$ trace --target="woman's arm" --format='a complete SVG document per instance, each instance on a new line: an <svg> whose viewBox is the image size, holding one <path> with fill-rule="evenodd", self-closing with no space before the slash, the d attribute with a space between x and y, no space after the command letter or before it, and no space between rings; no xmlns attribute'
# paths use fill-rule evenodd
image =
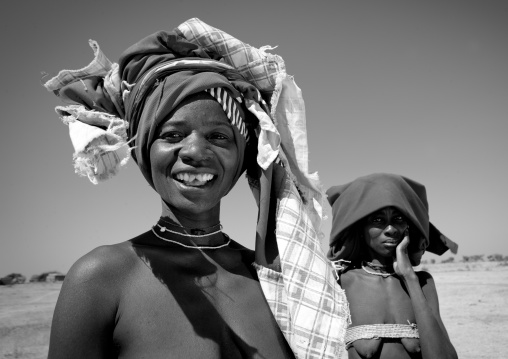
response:
<svg viewBox="0 0 508 359"><path fill-rule="evenodd" d="M419 333L421 351L423 359L457 358L457 354L449 338L439 313L439 308L437 292L432 277L429 273L424 273L418 278L411 265L408 255L407 249L409 242L409 238L407 234L396 250L396 259L394 262L394 270L402 279L406 287L409 294L414 312Z"/></svg>
<svg viewBox="0 0 508 359"><path fill-rule="evenodd" d="M115 350L113 346L112 335L114 329L117 305L117 271L111 268L115 261L114 249L110 247L101 247L94 250L77 261L69 271L62 286L53 317L48 359L67 358L107 358L116 357Z"/></svg>

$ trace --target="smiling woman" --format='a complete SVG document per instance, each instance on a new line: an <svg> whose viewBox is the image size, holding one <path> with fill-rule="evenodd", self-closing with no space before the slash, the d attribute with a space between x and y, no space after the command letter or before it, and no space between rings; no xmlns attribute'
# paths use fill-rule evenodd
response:
<svg viewBox="0 0 508 359"><path fill-rule="evenodd" d="M96 58L88 67L75 71L62 71L45 86L65 99L78 104L56 108L69 127L74 146L76 170L96 183L113 175L129 156L128 145L144 177L161 197L162 214L153 228L126 242L98 248L79 259L67 275L54 313L49 358L295 358L334 358L340 356L348 313L344 293L333 279L331 268L320 251L318 237L320 189L316 178L307 173L306 140L302 142L301 118L294 119L284 106L289 100L293 112L303 100L291 77L286 75L282 59L246 45L196 19L191 19L170 33L160 32L147 37L125 51L118 64L111 64L93 41ZM245 170L259 208L257 231L256 236L256 252L246 249L221 231L220 204ZM250 59L253 63L236 63L224 49L232 49L235 58ZM299 140L286 135L298 130ZM273 118L278 116L283 116L277 128ZM299 151L285 153L283 147ZM237 56L244 51L248 56Z"/></svg>
<svg viewBox="0 0 508 359"><path fill-rule="evenodd" d="M243 160L240 156L235 139L233 128L222 107L209 95L204 93L190 96L184 100L158 129L158 136L152 145L150 151L150 157L154 186L166 205L163 211L163 216L168 217L173 212L181 212L180 224L186 226L208 227L219 222L219 207L221 198L227 194L236 182L237 169L242 167ZM200 224L200 217L209 218Z"/></svg>

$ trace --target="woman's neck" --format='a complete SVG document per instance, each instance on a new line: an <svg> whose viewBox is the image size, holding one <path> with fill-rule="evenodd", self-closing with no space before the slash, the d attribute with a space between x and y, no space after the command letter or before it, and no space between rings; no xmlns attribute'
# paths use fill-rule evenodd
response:
<svg viewBox="0 0 508 359"><path fill-rule="evenodd" d="M220 223L218 210L200 214L193 214L187 215L169 206L163 200L161 217L158 222L153 228L152 231L158 239L170 243L170 245L178 245L183 247L200 249L205 248L217 249L227 246L230 241L229 237L222 232L222 227Z"/></svg>
<svg viewBox="0 0 508 359"><path fill-rule="evenodd" d="M162 206L161 217L167 224L190 229L205 229L216 226L220 223L220 206L212 211L208 211L205 213L188 213L183 213L177 209L171 207L166 203L162 200Z"/></svg>
<svg viewBox="0 0 508 359"><path fill-rule="evenodd" d="M393 263L394 261L392 257L387 257L381 256L376 253L372 253L372 251L369 251L369 255L364 256L363 262L367 262L373 266L376 266L382 268L387 268L391 270L393 267Z"/></svg>

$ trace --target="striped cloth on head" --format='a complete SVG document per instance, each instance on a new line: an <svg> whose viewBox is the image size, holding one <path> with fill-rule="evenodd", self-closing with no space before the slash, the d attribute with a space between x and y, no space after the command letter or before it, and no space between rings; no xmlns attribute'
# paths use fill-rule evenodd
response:
<svg viewBox="0 0 508 359"><path fill-rule="evenodd" d="M228 118L231 122L231 124L235 126L246 140L248 143L249 139L249 135L244 121L237 106L236 102L226 90L220 87L216 88L206 89L205 91L213 97L218 103L222 105L223 110Z"/></svg>

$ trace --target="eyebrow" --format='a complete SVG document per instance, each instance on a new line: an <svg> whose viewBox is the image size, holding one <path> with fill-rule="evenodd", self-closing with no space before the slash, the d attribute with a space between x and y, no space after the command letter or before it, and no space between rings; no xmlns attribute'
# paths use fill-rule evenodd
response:
<svg viewBox="0 0 508 359"><path fill-rule="evenodd" d="M210 120L206 122L206 125L215 126L219 126L232 127L231 121L230 123L229 120L225 121L217 120ZM178 126L186 125L188 122L184 119L179 120L170 121L172 120L165 121L162 125L161 123L161 127L163 127L168 124Z"/></svg>
<svg viewBox="0 0 508 359"><path fill-rule="evenodd" d="M232 125L230 121L229 120L226 122L218 120L212 120L207 122L207 124L209 124L213 126L223 126L232 127Z"/></svg>

